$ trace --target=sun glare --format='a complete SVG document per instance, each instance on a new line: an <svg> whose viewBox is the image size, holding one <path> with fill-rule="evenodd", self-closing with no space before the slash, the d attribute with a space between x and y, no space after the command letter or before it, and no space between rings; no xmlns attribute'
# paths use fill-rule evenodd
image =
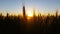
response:
<svg viewBox="0 0 60 34"><path fill-rule="evenodd" d="M33 16L32 13L29 13L28 16Z"/></svg>
<svg viewBox="0 0 60 34"><path fill-rule="evenodd" d="M33 14L30 10L27 14L27 16L32 17L33 15Z"/></svg>

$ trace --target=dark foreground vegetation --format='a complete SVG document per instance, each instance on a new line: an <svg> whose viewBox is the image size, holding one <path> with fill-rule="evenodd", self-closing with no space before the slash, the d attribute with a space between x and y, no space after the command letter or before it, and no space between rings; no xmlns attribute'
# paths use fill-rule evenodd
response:
<svg viewBox="0 0 60 34"><path fill-rule="evenodd" d="M46 16L48 17L41 16L35 17L37 16L32 16L34 17L29 20L26 19L19 16L8 16L8 13L6 17L1 15L0 16L0 34L59 34L60 32L60 16Z"/></svg>

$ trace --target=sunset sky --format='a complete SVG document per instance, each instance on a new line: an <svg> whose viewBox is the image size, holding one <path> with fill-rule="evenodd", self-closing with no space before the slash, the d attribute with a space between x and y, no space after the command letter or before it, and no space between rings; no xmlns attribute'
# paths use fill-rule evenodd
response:
<svg viewBox="0 0 60 34"><path fill-rule="evenodd" d="M42 14L46 14L49 13L54 14L56 9L58 8L59 12L60 15L60 0L24 0L25 1L26 11L28 14L30 10L31 12L33 9L34 8L37 13L38 11ZM14 13L18 14L22 13L22 4L23 0L4 0L0 0L0 13L3 13L5 15L7 12L11 14L16 14Z"/></svg>

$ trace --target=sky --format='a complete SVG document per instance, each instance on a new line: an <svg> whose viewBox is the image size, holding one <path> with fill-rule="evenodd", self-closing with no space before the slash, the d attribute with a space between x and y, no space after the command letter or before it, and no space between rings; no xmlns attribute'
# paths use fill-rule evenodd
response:
<svg viewBox="0 0 60 34"><path fill-rule="evenodd" d="M42 14L48 14L46 13L54 14L57 8L60 15L60 0L24 0L25 2L26 12L33 11L34 8L36 13L39 12ZM0 13L3 13L5 16L6 13L15 14L21 14L22 13L22 9L23 3L22 5L23 0L0 0Z"/></svg>

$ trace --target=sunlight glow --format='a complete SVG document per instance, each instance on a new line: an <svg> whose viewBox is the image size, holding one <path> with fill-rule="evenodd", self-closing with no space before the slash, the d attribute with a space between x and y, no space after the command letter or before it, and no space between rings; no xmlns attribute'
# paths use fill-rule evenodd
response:
<svg viewBox="0 0 60 34"><path fill-rule="evenodd" d="M32 13L29 13L28 16L33 16Z"/></svg>
<svg viewBox="0 0 60 34"><path fill-rule="evenodd" d="M34 16L33 15L33 14L30 10L28 13L27 11L27 16L30 17Z"/></svg>

